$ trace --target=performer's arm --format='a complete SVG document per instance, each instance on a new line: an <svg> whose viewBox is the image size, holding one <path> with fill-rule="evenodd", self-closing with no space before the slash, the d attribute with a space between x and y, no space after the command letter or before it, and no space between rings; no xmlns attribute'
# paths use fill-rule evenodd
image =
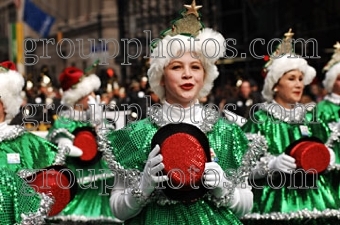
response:
<svg viewBox="0 0 340 225"><path fill-rule="evenodd" d="M163 158L161 154L159 154L160 148L157 144L154 149L149 153L148 160L144 168L144 172L140 174L140 181L132 187L128 187L127 183L131 183L124 180L126 175L119 176L117 183L113 189L111 194L110 203L111 208L114 214L117 218L122 220L126 220L133 217L139 213L142 209L148 202L148 199L158 184L168 180L168 177L165 175L157 175L164 169Z"/></svg>

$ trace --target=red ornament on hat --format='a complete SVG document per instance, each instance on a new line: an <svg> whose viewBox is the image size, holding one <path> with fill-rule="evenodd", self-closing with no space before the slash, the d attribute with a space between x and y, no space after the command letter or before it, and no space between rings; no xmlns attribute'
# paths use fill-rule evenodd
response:
<svg viewBox="0 0 340 225"><path fill-rule="evenodd" d="M83 71L75 67L69 67L65 69L64 70L59 77L59 80L63 91L67 91L68 89L72 88L73 85L75 85L80 82L80 80L84 73L83 72Z"/></svg>
<svg viewBox="0 0 340 225"><path fill-rule="evenodd" d="M11 70L17 71L15 63L14 63L10 61L6 61L1 63L0 62L0 66L5 68Z"/></svg>

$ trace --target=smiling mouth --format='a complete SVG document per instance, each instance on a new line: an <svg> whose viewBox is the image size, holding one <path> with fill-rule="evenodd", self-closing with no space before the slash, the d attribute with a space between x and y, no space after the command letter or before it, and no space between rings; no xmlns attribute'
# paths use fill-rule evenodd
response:
<svg viewBox="0 0 340 225"><path fill-rule="evenodd" d="M195 86L193 84L187 83L189 84L184 84L180 86L182 89L186 90L190 90Z"/></svg>

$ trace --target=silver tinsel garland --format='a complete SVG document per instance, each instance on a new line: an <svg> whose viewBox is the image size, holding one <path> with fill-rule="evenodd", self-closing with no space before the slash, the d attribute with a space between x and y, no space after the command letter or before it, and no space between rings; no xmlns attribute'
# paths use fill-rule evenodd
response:
<svg viewBox="0 0 340 225"><path fill-rule="evenodd" d="M327 209L322 211L316 210L318 209L310 210L305 209L305 210L296 211L296 212L285 213L277 212L261 214L257 213L251 213L247 214L240 219L242 219L248 220L246 219L259 220L264 220L262 219L269 220L283 220L302 219L300 218L309 219L316 219L322 217L336 217L340 219L340 210L331 209Z"/></svg>
<svg viewBox="0 0 340 225"><path fill-rule="evenodd" d="M26 131L24 127L17 125L15 126L12 127L14 128L6 130L6 132L0 132L0 142L7 140L11 140L15 139L25 133Z"/></svg>
<svg viewBox="0 0 340 225"><path fill-rule="evenodd" d="M47 218L50 211L54 203L54 198L49 196L44 193L38 193L41 197L40 207L39 207L38 211L34 213L22 214L21 216L22 220L20 224L14 224L17 225L41 225L46 223L45 219Z"/></svg>
<svg viewBox="0 0 340 225"><path fill-rule="evenodd" d="M340 123L336 122L331 122L333 123L329 123L328 125L331 131L331 133L328 139L325 144L328 148L333 149L334 145L334 143L339 141L340 133L339 129ZM340 164L336 164L336 163L333 165L329 165L327 169L328 172L334 170L340 170Z"/></svg>
<svg viewBox="0 0 340 225"><path fill-rule="evenodd" d="M69 132L66 128L59 128L54 130L46 136L46 139L52 142L54 142L57 137L61 135L66 137L73 141L75 137L74 136L73 134Z"/></svg>
<svg viewBox="0 0 340 225"><path fill-rule="evenodd" d="M107 139L105 130L100 131L102 132L98 132L98 147L103 153L104 158L107 162L109 167L115 175L115 176L124 178L124 180L128 181L128 185L131 190L131 194L143 205L147 204L151 202L156 202L160 205L175 204L179 203L180 201L171 200L164 195L162 191L156 188L152 195L147 198L141 194L141 190L139 189L141 176L143 174L139 171L134 169L124 169L116 160L113 154L113 148L111 142ZM231 175L231 184L228 188L229 190L227 195L220 198L216 198L208 192L204 197L210 201L213 201L217 207L226 206L231 199L233 193L236 186L246 182L249 175L252 170L255 166L259 158L267 149L267 143L265 139L262 135L258 134L246 134L249 141L248 150L243 157L241 164L237 172Z"/></svg>

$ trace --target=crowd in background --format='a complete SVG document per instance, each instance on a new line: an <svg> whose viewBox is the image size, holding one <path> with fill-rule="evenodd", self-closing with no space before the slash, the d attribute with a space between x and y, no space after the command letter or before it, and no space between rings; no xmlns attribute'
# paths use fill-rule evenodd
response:
<svg viewBox="0 0 340 225"><path fill-rule="evenodd" d="M30 130L35 131L47 131L51 126L57 117L58 112L65 109L61 102L62 90L56 87L55 88L45 74L37 85L34 85L28 80L26 86L22 93L24 99L20 113L12 120L11 124L23 125ZM134 103L140 106L141 112L134 107L130 108L132 112L131 119L142 119L146 117L148 107L156 103L160 103L159 99L155 93L150 89L147 77L144 76L139 79L135 79L130 83L124 86L115 80L109 81L105 90L96 92L98 102L106 106L106 111L111 111L118 110L122 111L126 110L128 106ZM200 99L200 103L205 104L213 104L217 106L223 111L228 103L227 109L232 112L245 118L249 118L249 114L251 109L255 104L264 102L261 92L262 87L253 79L240 79L234 84L227 83L215 86L211 94L204 98ZM322 100L327 93L321 83L314 82L305 88L300 103L304 104L313 103L317 103ZM36 104L34 109L33 104ZM235 105L233 108L231 104ZM55 107L48 107L52 105ZM39 107L37 104L41 104Z"/></svg>

